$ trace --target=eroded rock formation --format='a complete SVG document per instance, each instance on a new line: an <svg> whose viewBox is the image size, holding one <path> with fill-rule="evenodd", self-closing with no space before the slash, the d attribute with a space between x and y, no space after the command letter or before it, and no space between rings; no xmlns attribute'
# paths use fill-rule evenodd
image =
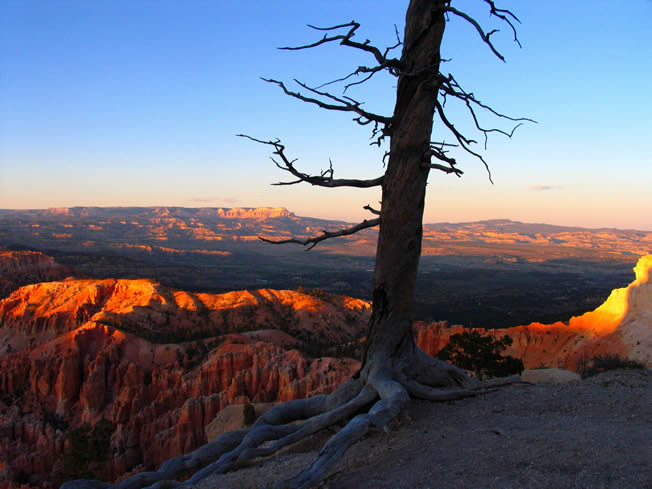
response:
<svg viewBox="0 0 652 489"><path fill-rule="evenodd" d="M573 369L588 358L603 354L616 354L652 366L652 285L650 281L652 266L652 255L642 256L634 268L635 280L626 287L614 290L603 304L596 309L577 317L572 317L567 323L559 322L552 324L532 323L528 325L498 330L477 329L482 333L500 337L507 334L515 341L506 353L522 359L527 368L564 366ZM429 353L434 354L446 345L451 335L468 330L461 326L449 326L444 322L428 324L420 323L414 326L418 344Z"/></svg>
<svg viewBox="0 0 652 489"><path fill-rule="evenodd" d="M350 298L334 296L317 297L292 291L258 290L215 295L178 292L147 280L68 280L61 282L40 283L22 287L0 302L0 459L5 465L4 478L16 480L27 474L31 484L54 487L66 471L61 457L70 450L69 433L86 423L92 426L104 419L111 423L109 455L96 473L112 481L134 471L157 467L162 461L189 451L206 442L205 427L220 410L231 404L284 401L330 391L355 372L358 362L343 358L311 358L300 350L328 353L330 347L360 338L368 317L369 304Z"/></svg>
<svg viewBox="0 0 652 489"><path fill-rule="evenodd" d="M264 289L223 294L197 294L169 289L149 280L68 280L24 286L0 302L0 477L9 488L9 480L28 479L34 485L53 488L65 473L64 455L71 450L70 433L86 423L96 426L103 419L110 421L109 456L95 468L95 474L114 481L140 470L155 468L169 458L188 452L207 441L206 427L221 409L234 404L278 402L331 391L357 370L359 363L351 359L320 357L335 352L337 345L355 346L366 329L370 304L351 298ZM526 367L551 366L575 367L584 357L611 352L652 365L652 287L650 283L652 255L646 255L635 266L636 280L626 288L614 290L602 306L581 316L550 325L536 323L503 330L481 330L484 334L509 335L515 340L508 354L522 358ZM467 329L442 323L414 324L418 345L429 353L437 353L453 335Z"/></svg>

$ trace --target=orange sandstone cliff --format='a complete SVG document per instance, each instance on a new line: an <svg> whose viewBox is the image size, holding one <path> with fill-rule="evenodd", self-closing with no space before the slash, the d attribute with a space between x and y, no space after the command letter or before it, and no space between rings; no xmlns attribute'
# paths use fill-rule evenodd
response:
<svg viewBox="0 0 652 489"><path fill-rule="evenodd" d="M292 291L261 290L213 294L193 294L169 289L149 280L70 280L24 286L0 302L0 468L0 481L27 480L32 486L55 487L64 477L63 455L70 450L70 432L86 423L92 426L104 419L111 423L109 456L94 474L113 481L133 471L155 468L164 460L188 452L206 442L205 427L227 404L282 401L329 392L356 371L358 363L347 358L309 358L300 351L327 352L334 345L354 341L362 335L370 309L366 302L338 296L317 297Z"/></svg>
<svg viewBox="0 0 652 489"><path fill-rule="evenodd" d="M650 281L652 266L652 254L641 257L634 269L636 279L625 288L615 289L601 306L580 316L571 318L568 323L560 322L549 325L538 323L497 330L477 329L482 333L501 337L507 333L515 341L505 353L522 359L527 369L541 366L575 368L587 358L602 354L616 354L652 366L652 285ZM424 324L419 322L415 327L415 334L419 345L430 354L436 353L447 344L451 335L468 330L461 326L449 326L445 323Z"/></svg>

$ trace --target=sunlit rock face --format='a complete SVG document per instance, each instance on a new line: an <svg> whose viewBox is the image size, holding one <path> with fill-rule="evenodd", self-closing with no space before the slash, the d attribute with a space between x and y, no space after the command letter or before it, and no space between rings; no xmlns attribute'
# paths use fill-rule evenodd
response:
<svg viewBox="0 0 652 489"><path fill-rule="evenodd" d="M195 294L169 289L149 280L71 280L34 284L18 289L0 303L0 459L10 480L21 473L32 474L32 481L55 488L65 444L66 430L107 419L115 426L110 441L110 456L102 475L113 481L133 472L156 467L166 459L186 453L206 442L205 426L227 405L254 402L277 402L330 392L357 370L358 362L347 358L309 358L298 349L316 351L329 345L354 341L363 333L369 314L369 305L361 300L337 296L316 297L295 292L262 289L221 294Z"/></svg>
<svg viewBox="0 0 652 489"><path fill-rule="evenodd" d="M636 279L625 288L615 289L603 304L596 309L577 317L572 317L567 323L559 322L552 324L532 323L528 325L501 330L478 330L498 337L508 334L515 341L507 353L523 359L526 368L533 368L541 366L575 368L585 358L603 354L616 354L652 366L652 285L649 280L652 267L652 255L647 255L639 259L634 271ZM418 344L426 351L433 354L445 346L452 335L467 330L461 326L449 326L445 323L415 324L415 331Z"/></svg>
<svg viewBox="0 0 652 489"><path fill-rule="evenodd" d="M73 274L73 270L56 263L53 258L42 253L31 251L6 251L0 250L0 298L4 297L14 290L26 284L55 280L60 280L68 276Z"/></svg>

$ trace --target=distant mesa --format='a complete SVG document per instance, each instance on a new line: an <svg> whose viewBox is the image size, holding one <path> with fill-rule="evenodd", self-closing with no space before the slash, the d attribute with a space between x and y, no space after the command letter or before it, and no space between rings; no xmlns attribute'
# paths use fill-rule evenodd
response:
<svg viewBox="0 0 652 489"><path fill-rule="evenodd" d="M238 219L267 219L283 217L290 217L295 215L285 208L258 207L260 208L219 208L215 209L215 214L221 218ZM203 208L200 213L201 215L205 215L213 209L207 209Z"/></svg>
<svg viewBox="0 0 652 489"><path fill-rule="evenodd" d="M63 207L59 208L49 208L45 210L45 213L52 215L71 215L70 209L66 207Z"/></svg>
<svg viewBox="0 0 652 489"><path fill-rule="evenodd" d="M333 231L348 227L350 223L296 215L284 207L200 207L194 208L163 206L159 207L77 207L34 210L0 210L0 244L19 246L32 249L87 253L93 251L104 253L109 249L123 255L134 256L135 248L122 253L129 246L145 245L152 247L167 242L174 245L167 247L179 251L210 250L262 254L258 236L274 239L305 238L319 234L324 230ZM652 253L652 231L576 228L497 219L477 222L424 224L422 256L473 256L478 257L509 256L518 260L533 262L574 259L629 262L633 257ZM375 256L378 229L368 229L359 233L320 244L316 252L362 256ZM277 248L274 253L291 253L297 251L295 247Z"/></svg>
<svg viewBox="0 0 652 489"><path fill-rule="evenodd" d="M122 213L129 215L140 214L144 216L148 214L158 217L190 217L194 215L198 217L217 217L227 219L265 219L294 216L294 214L283 207L225 208L199 207L201 208L171 207L72 207L50 208L40 211L44 215L57 216L100 217ZM39 211L23 211L31 213L38 213Z"/></svg>

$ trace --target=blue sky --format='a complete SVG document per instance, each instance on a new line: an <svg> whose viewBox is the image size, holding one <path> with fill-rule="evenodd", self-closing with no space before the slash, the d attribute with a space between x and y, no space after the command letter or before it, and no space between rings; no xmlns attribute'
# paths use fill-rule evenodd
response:
<svg viewBox="0 0 652 489"><path fill-rule="evenodd" d="M314 172L325 167L331 157L337 176L374 177L382 173L381 151L368 145L369 130L355 126L345 114L324 112L286 97L258 77L298 78L316 86L372 62L363 54L332 45L301 52L278 51L277 46L301 44L317 38L305 24L330 25L355 20L362 23L360 35L383 47L394 42L394 23L402 30L407 1L271 1L259 2L132 0L126 1L0 0L0 208L38 208L83 205L284 206L298 214L355 221L366 216L361 206L379 201L379 190L317 189L308 186L274 187L268 184L284 178L269 160L267 148L234 137L243 132L262 139L281 138L303 169ZM652 10L651 0L633 0L617 3L600 0L499 1L523 20L518 29L523 49L513 43L510 31L489 18L480 0L458 0L453 5L471 13L488 26L502 28L494 38L508 63L493 58L472 28L454 17L448 25L442 54L453 60L442 67L482 100L511 115L525 115L540 122L519 128L512 140L494 136L485 154L496 182L491 185L480 162L462 157L462 179L437 173L431 176L425 218L429 222L503 218L583 226L652 229ZM394 79L383 78L350 92L372 111L392 114ZM462 128L469 123L451 107Z"/></svg>

